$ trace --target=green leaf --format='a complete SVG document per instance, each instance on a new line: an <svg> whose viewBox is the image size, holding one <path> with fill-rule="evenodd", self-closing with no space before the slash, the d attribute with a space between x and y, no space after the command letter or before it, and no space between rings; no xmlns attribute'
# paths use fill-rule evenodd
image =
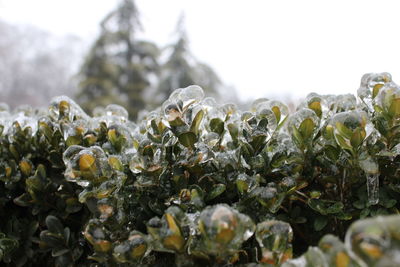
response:
<svg viewBox="0 0 400 267"><path fill-rule="evenodd" d="M370 210L367 208L366 208L362 210L360 214L360 219L367 217L370 213Z"/></svg>
<svg viewBox="0 0 400 267"><path fill-rule="evenodd" d="M391 200L387 200L383 202L380 202L380 204L384 206L386 208L391 208L395 206L397 202L397 200L393 199L389 199Z"/></svg>
<svg viewBox="0 0 400 267"><path fill-rule="evenodd" d="M335 125L338 132L341 136L347 139L350 139L353 134L353 132L347 127L342 123L337 121Z"/></svg>
<svg viewBox="0 0 400 267"><path fill-rule="evenodd" d="M332 214L340 212L343 208L344 206L342 202L334 202L330 207L329 205L326 209L326 211L328 214Z"/></svg>
<svg viewBox="0 0 400 267"><path fill-rule="evenodd" d="M347 213L342 211L334 215L337 219L342 220L350 220L352 219L352 215L349 213Z"/></svg>
<svg viewBox="0 0 400 267"><path fill-rule="evenodd" d="M53 247L59 247L63 246L64 242L63 236L61 234L57 234L47 230L40 232L40 238L43 242L47 243L48 246Z"/></svg>
<svg viewBox="0 0 400 267"><path fill-rule="evenodd" d="M184 146L188 148L194 148L194 144L197 142L197 136L192 132L186 132L181 134L180 134L178 138L179 142Z"/></svg>
<svg viewBox="0 0 400 267"><path fill-rule="evenodd" d="M0 241L0 251L1 251L5 254L9 253L10 252L16 248L18 247L18 241L14 239L8 238L1 238Z"/></svg>
<svg viewBox="0 0 400 267"><path fill-rule="evenodd" d="M219 118L212 118L209 125L211 131L217 133L219 135L221 135L223 133L224 129L224 122Z"/></svg>
<svg viewBox="0 0 400 267"><path fill-rule="evenodd" d="M151 126L153 130L156 135L160 135L160 132L155 119L151 120Z"/></svg>
<svg viewBox="0 0 400 267"><path fill-rule="evenodd" d="M373 87L372 94L372 98L374 99L378 94L380 90L384 85L385 84L377 84Z"/></svg>
<svg viewBox="0 0 400 267"><path fill-rule="evenodd" d="M330 145L326 145L325 148L325 153L327 157L331 160L335 162L336 161L338 160L340 153L340 151L334 147Z"/></svg>
<svg viewBox="0 0 400 267"><path fill-rule="evenodd" d="M281 112L278 106L273 106L271 109L273 112L275 116L277 124L279 124L281 117Z"/></svg>
<svg viewBox="0 0 400 267"><path fill-rule="evenodd" d="M231 123L227 125L228 130L231 136L233 141L237 142L238 138L239 132L238 126L235 124Z"/></svg>
<svg viewBox="0 0 400 267"><path fill-rule="evenodd" d="M250 143L255 151L257 151L263 146L265 141L267 137L266 135L260 134L262 135L257 135L252 137L252 141Z"/></svg>
<svg viewBox="0 0 400 267"><path fill-rule="evenodd" d="M315 219L314 224L314 228L316 231L320 231L327 225L328 221L328 217L324 216L319 216Z"/></svg>
<svg viewBox="0 0 400 267"><path fill-rule="evenodd" d="M366 135L365 130L358 128L353 132L353 133L350 140L350 144L355 148L358 148L363 141Z"/></svg>
<svg viewBox="0 0 400 267"><path fill-rule="evenodd" d="M343 149L344 149L348 150L353 151L352 145L351 147L346 140L340 135L335 135L335 138L337 142L342 148Z"/></svg>
<svg viewBox="0 0 400 267"><path fill-rule="evenodd" d="M353 206L358 209L364 209L365 207L365 202L361 200L356 200L358 201L353 202Z"/></svg>
<svg viewBox="0 0 400 267"><path fill-rule="evenodd" d="M79 136L69 136L66 141L66 144L68 147L74 145L79 145L81 144L82 138Z"/></svg>
<svg viewBox="0 0 400 267"><path fill-rule="evenodd" d="M192 122L190 129L190 131L197 135L198 135L199 127L203 119L204 115L204 111L202 110L200 110L196 115Z"/></svg>
<svg viewBox="0 0 400 267"><path fill-rule="evenodd" d="M169 122L170 126L176 127L185 125L185 123L180 116L177 117L172 120L167 121Z"/></svg>
<svg viewBox="0 0 400 267"><path fill-rule="evenodd" d="M313 210L317 211L323 215L332 214L338 213L338 212L342 211L343 207L344 207L343 203L336 201L329 200L313 199L308 199L308 204Z"/></svg>
<svg viewBox="0 0 400 267"><path fill-rule="evenodd" d="M64 232L64 228L62 224L57 217L50 215L46 217L46 225L48 228L50 232L59 234L63 234Z"/></svg>
<svg viewBox="0 0 400 267"><path fill-rule="evenodd" d="M225 184L218 184L214 185L210 192L208 194L206 198L207 201L215 198L222 194L224 191L225 193L226 188Z"/></svg>
<svg viewBox="0 0 400 267"><path fill-rule="evenodd" d="M307 221L308 220L304 217L296 217L294 220L295 223L298 224L306 223Z"/></svg>
<svg viewBox="0 0 400 267"><path fill-rule="evenodd" d="M315 125L315 124L311 118L307 118L300 124L299 129L299 131L302 136L304 141L306 141L310 138L312 137L314 131Z"/></svg>
<svg viewBox="0 0 400 267"><path fill-rule="evenodd" d="M395 100L394 98L389 108L388 112L391 117L398 118L400 115L400 98L396 98Z"/></svg>
<svg viewBox="0 0 400 267"><path fill-rule="evenodd" d="M304 147L304 140L302 135L297 129L294 125L292 128L292 134L293 140L297 147L301 149L305 148Z"/></svg>
<svg viewBox="0 0 400 267"><path fill-rule="evenodd" d="M236 185L238 190L242 195L243 193L248 191L249 185L247 181L243 180L236 180Z"/></svg>
<svg viewBox="0 0 400 267"><path fill-rule="evenodd" d="M32 199L28 193L23 193L23 194L13 200L14 204L15 204L22 207L27 207L31 205L31 203Z"/></svg>
<svg viewBox="0 0 400 267"><path fill-rule="evenodd" d="M69 252L69 249L65 248L54 248L52 251L52 257L58 257L65 254Z"/></svg>
<svg viewBox="0 0 400 267"><path fill-rule="evenodd" d="M319 118L321 118L322 114L322 112L321 103L317 101L311 103L307 106L311 109L316 113Z"/></svg>

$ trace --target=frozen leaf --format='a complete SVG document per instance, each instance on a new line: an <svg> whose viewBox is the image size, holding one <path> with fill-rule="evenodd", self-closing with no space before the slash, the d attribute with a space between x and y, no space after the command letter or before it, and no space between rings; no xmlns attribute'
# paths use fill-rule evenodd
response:
<svg viewBox="0 0 400 267"><path fill-rule="evenodd" d="M271 220L259 223L256 227L256 239L259 244L261 248L262 254L261 262L269 264L278 265L283 263L288 260L292 258L292 246L293 232L291 227L288 223L280 221Z"/></svg>
<svg viewBox="0 0 400 267"><path fill-rule="evenodd" d="M195 134L192 132L187 132L179 135L178 139L180 143L184 146L188 148L194 148L195 143L197 142L197 138Z"/></svg>
<svg viewBox="0 0 400 267"><path fill-rule="evenodd" d="M200 244L198 249L208 254L217 255L224 255L233 253L240 249L242 243L253 235L255 227L251 219L247 216L238 212L232 208L225 204L218 204L220 205L210 206L204 209L201 213L198 220L198 227L201 233L201 237Z"/></svg>

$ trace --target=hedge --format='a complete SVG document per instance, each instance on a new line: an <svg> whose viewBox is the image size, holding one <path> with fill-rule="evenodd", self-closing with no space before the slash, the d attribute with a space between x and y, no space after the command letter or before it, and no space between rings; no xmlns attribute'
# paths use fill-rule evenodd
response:
<svg viewBox="0 0 400 267"><path fill-rule="evenodd" d="M74 101L66 97L53 98L48 109L17 108L11 113L4 103L0 107L0 261L6 266L309 266L399 266L400 222L399 208L400 190L400 87L394 83L388 73L363 75L357 98L353 95L327 95L309 94L292 114L282 102L265 99L256 100L248 111L241 111L233 104L218 105L212 98L205 97L199 86L177 89L159 109L145 114L136 123L129 121L126 109L116 105L96 109L93 117L88 116Z"/></svg>

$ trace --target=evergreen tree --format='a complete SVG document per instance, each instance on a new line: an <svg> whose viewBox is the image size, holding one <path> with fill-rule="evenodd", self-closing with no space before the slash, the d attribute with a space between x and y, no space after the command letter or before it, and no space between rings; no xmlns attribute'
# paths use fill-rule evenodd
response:
<svg viewBox="0 0 400 267"><path fill-rule="evenodd" d="M143 96L145 90L149 89L151 82L151 76L157 73L158 69L158 63L157 58L159 54L159 48L153 43L136 39L137 32L142 29L137 8L133 0L121 0L117 8L105 17L101 24L101 31L100 35L93 45L81 69L80 75L81 79L80 84L80 91L77 96L79 101L85 110L91 111L97 106L104 106L111 103L119 104L126 107L132 119L136 118L138 112L145 107Z"/></svg>
<svg viewBox="0 0 400 267"><path fill-rule="evenodd" d="M186 87L195 84L201 86L204 90L207 96L211 96L218 97L218 90L222 83L220 79L213 69L209 65L197 61L191 53L189 47L189 43L184 24L184 16L181 16L176 27L175 34L176 41L165 49L165 54L167 54L165 63L162 65L159 86L159 93L164 98L161 100L165 100L171 94L174 89Z"/></svg>

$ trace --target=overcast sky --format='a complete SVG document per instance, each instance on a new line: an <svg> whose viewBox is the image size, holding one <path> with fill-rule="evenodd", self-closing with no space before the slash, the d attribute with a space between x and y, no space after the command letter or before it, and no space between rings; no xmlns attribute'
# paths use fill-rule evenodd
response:
<svg viewBox="0 0 400 267"><path fill-rule="evenodd" d="M365 73L386 71L392 73L395 81L400 79L400 22L399 17L400 1L381 0L377 1L361 0L337 0L333 1L311 0L282 0L276 1L253 0L137 0L145 30L145 37L162 45L167 44L180 13L185 12L191 48L197 58L211 65L218 73L225 83L236 87L241 97L245 99L267 96L283 98L287 94L294 98L301 97L312 91L324 94L356 93L361 76ZM57 35L75 34L88 43L96 37L100 20L115 6L117 0L0 0L0 18L12 23L32 24Z"/></svg>

